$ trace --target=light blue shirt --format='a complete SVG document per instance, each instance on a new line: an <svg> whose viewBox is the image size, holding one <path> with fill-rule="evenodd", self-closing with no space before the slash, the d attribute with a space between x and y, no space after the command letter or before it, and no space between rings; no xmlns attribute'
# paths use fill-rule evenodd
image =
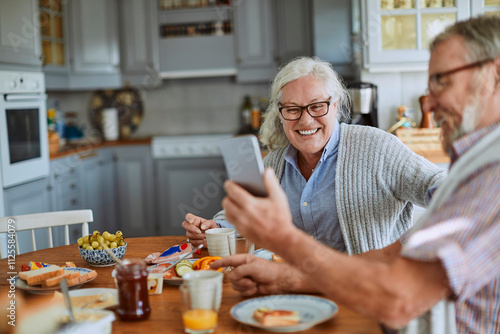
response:
<svg viewBox="0 0 500 334"><path fill-rule="evenodd" d="M294 224L302 230L324 244L339 251L345 252L346 248L340 227L336 204L335 189L335 178L337 162L337 156L340 137L340 124L335 120L335 126L331 137L325 147L321 157L310 178L306 181L299 169L297 161L297 149L290 144L285 154L285 159L286 163L281 181L281 185L286 193L288 198Z"/></svg>

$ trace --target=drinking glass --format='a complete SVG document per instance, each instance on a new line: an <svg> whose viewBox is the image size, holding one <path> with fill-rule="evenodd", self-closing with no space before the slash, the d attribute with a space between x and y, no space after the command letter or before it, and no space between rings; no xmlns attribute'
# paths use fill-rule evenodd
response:
<svg viewBox="0 0 500 334"><path fill-rule="evenodd" d="M249 240L242 236L237 234L232 234L234 235L229 235L227 236L229 252L230 255L246 253L247 254L253 254L255 249L254 244L249 241Z"/></svg>
<svg viewBox="0 0 500 334"><path fill-rule="evenodd" d="M182 284L179 289L181 296L182 317L184 326L185 333L194 334L199 334L214 333L217 326L218 316L216 306L216 298L218 290L216 284L205 284L202 286L198 286Z"/></svg>

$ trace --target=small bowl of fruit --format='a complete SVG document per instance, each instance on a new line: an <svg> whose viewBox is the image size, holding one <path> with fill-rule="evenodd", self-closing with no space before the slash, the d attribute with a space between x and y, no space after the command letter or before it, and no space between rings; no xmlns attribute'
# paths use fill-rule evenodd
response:
<svg viewBox="0 0 500 334"><path fill-rule="evenodd" d="M115 264L115 260L109 255L102 245L108 248L118 259L122 259L124 256L127 248L127 244L124 239L122 231L117 231L114 235L106 231L101 234L99 231L94 231L93 234L84 236L78 239L78 246L80 254L84 260L88 262L91 266L102 267L111 266Z"/></svg>

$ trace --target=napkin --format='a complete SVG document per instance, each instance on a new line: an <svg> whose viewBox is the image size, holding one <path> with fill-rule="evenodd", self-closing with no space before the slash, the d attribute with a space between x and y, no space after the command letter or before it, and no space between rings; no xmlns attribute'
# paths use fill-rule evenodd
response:
<svg viewBox="0 0 500 334"><path fill-rule="evenodd" d="M185 244L175 245L162 252L154 252L147 256L144 260L147 264L155 264L164 263L170 261L175 261L179 259L181 255L188 253L192 251L192 245L189 243L183 243ZM192 255L190 255L185 258L192 258Z"/></svg>

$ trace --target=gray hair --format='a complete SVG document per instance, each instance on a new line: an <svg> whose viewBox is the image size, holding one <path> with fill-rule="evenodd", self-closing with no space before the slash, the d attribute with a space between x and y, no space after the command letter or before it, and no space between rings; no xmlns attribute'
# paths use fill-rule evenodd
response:
<svg viewBox="0 0 500 334"><path fill-rule="evenodd" d="M442 42L454 36L462 36L465 46L469 53L465 56L467 61L474 62L489 59L493 59L500 56L500 17L494 16L480 16L466 20L458 22L448 27L431 42L429 47L431 52Z"/></svg>
<svg viewBox="0 0 500 334"><path fill-rule="evenodd" d="M273 81L270 90L270 99L269 103L260 132L260 140L271 150L287 146L289 141L280 122L278 105L281 101L282 93L282 88L287 84L302 77L311 76L323 82L328 93L331 97L331 104L337 102L337 118L340 120L345 120L349 118L348 113L350 102L349 94L337 73L333 69L331 64L316 57L298 57L281 67Z"/></svg>

